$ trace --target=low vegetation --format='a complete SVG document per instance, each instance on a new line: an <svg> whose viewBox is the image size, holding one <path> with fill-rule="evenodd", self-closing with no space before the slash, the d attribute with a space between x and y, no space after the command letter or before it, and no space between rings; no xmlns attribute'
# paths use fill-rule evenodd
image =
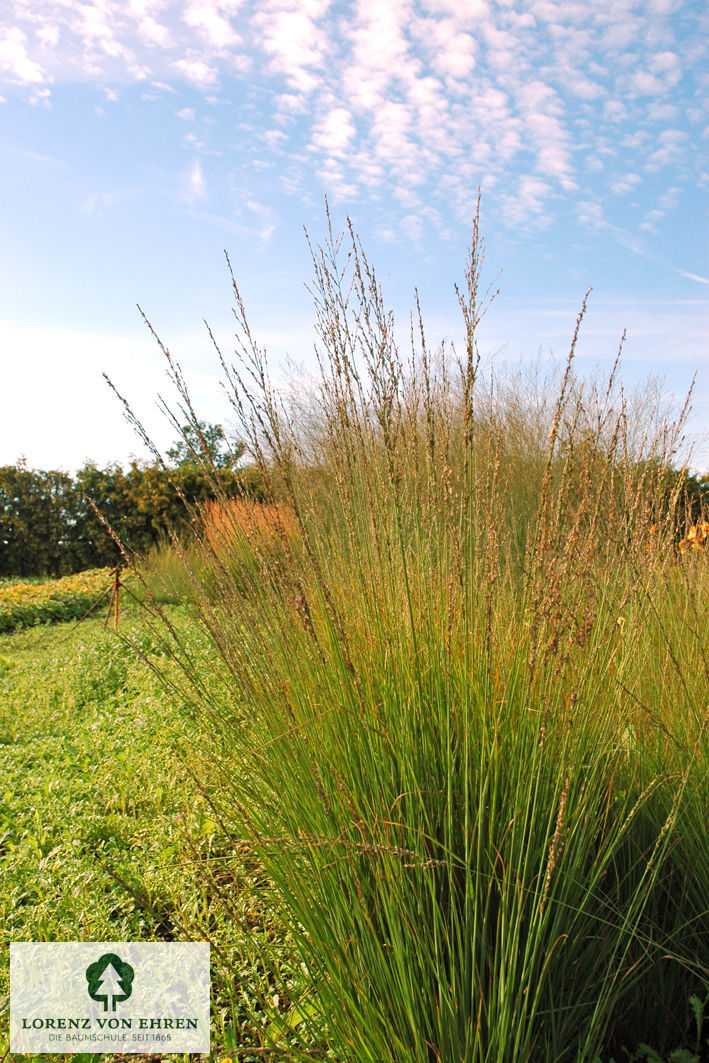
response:
<svg viewBox="0 0 709 1063"><path fill-rule="evenodd" d="M167 696L164 683L177 673L141 609L122 601L119 631L105 630L101 619L22 630L0 636L0 932L3 940L212 940L213 1036L216 1047L262 1045L271 1019L262 1015L251 1025L261 998L269 994L270 974L262 959L261 939L267 936L289 945L274 896L257 860L230 850L205 793L210 776L194 777L191 750L200 736L192 706L176 693ZM167 617L201 667L217 669L206 641L184 609L169 607ZM6 954L0 972L0 1056L6 1050L9 967ZM226 890L230 896L228 909L217 900ZM89 1063L95 1056L77 1055L78 1063Z"/></svg>
<svg viewBox="0 0 709 1063"><path fill-rule="evenodd" d="M80 618L101 598L109 594L112 580L111 569L106 568L85 571L56 580L7 580L0 583L0 632L7 632L28 626Z"/></svg>

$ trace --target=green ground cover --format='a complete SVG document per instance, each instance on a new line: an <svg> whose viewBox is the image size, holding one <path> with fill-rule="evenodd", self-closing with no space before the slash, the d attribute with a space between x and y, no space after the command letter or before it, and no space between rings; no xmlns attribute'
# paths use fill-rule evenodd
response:
<svg viewBox="0 0 709 1063"><path fill-rule="evenodd" d="M259 955L259 935L278 933L262 872L248 857L224 859L227 851L219 826L200 790L207 782L208 756L198 765L191 753L197 732L190 706L177 691L170 696L150 665L177 680L176 669L138 608L122 606L119 633L104 629L100 619L31 628L0 637L0 938L6 943L15 940L212 940L213 1047L260 1045L271 1018L255 1025L252 1016L265 979ZM204 640L182 609L169 607L169 618L194 656L208 653ZM7 1037L8 950L0 963L0 1000L5 1000L0 1052ZM224 904L216 902L216 889L229 890L229 919Z"/></svg>

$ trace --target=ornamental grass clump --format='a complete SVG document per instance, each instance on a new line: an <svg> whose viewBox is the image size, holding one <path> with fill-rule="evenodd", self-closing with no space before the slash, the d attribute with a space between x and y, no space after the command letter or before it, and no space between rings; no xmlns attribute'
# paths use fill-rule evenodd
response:
<svg viewBox="0 0 709 1063"><path fill-rule="evenodd" d="M704 812L707 800L706 627L684 597L706 593L706 568L684 569L675 549L681 498L666 486L682 424L634 423L615 367L606 384L582 381L572 369L585 301L553 402L544 381L523 391L483 371L475 337L489 300L481 292L482 247L476 218L461 303L466 349L429 349L417 305L404 355L373 270L351 230L345 258L330 228L324 248L312 248L320 378L305 392L276 390L234 284L240 346L235 361L219 353L241 435L261 470L270 504L256 517L226 503L205 515L195 587L200 615L229 671L222 697L204 697L205 749L222 780L211 799L235 846L255 852L277 890L298 953L290 960L303 994L268 1034L295 1061L303 1044L327 1045L333 1059L349 1063L455 1063L593 1060L645 1040L661 1051L681 1043L688 995L707 987L709 880Z"/></svg>

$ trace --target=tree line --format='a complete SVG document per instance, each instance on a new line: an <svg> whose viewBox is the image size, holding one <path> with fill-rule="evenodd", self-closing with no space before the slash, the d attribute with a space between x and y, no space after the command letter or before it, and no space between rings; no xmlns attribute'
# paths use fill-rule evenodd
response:
<svg viewBox="0 0 709 1063"><path fill-rule="evenodd" d="M189 527L191 509L217 496L261 498L263 494L258 473L253 467L238 467L242 448L227 449L221 427L202 424L202 444L195 437L194 429L183 429L183 439L167 452L167 462L132 460L126 468L115 462L102 468L88 461L73 475L63 471L30 469L24 460L0 468L0 576L62 576L90 568L116 565L122 556L111 531L131 554L143 554L172 531L183 532ZM206 443L209 462L200 461L198 455Z"/></svg>

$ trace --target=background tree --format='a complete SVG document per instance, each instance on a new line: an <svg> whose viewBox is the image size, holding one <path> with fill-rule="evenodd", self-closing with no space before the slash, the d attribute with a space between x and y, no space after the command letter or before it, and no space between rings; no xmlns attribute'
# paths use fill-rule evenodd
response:
<svg viewBox="0 0 709 1063"><path fill-rule="evenodd" d="M185 425L180 429L181 437L173 446L166 451L166 456L172 466L177 467L192 464L199 466L207 457L217 470L234 469L243 455L245 448L243 443L237 439L229 443L221 425L199 421L199 429L193 425Z"/></svg>
<svg viewBox="0 0 709 1063"><path fill-rule="evenodd" d="M23 459L14 466L0 467L0 575L40 576L49 573L63 575L83 567L76 554L74 536L79 500L76 483L68 474L57 471L31 470Z"/></svg>
<svg viewBox="0 0 709 1063"><path fill-rule="evenodd" d="M245 448L238 441L229 446L221 426L199 422L199 431L191 425L182 429L182 437L166 453L171 466L133 459L126 469L116 462L101 468L89 461L73 477L65 472L28 469L24 460L13 466L0 467L0 576L29 576L62 575L93 567L114 566L122 557L114 535L130 553L140 555L172 532L185 535L200 505L219 496L262 499L264 494L260 474L254 466L237 466Z"/></svg>

